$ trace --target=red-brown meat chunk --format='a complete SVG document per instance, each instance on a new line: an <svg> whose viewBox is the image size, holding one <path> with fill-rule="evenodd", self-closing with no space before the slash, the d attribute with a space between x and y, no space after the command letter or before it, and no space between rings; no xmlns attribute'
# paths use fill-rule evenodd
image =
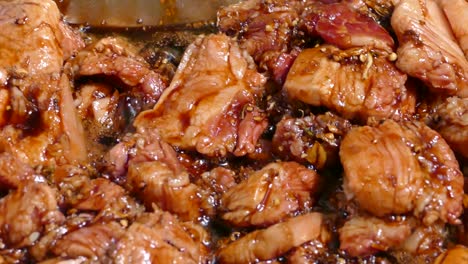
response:
<svg viewBox="0 0 468 264"><path fill-rule="evenodd" d="M358 119L365 122L370 116L378 119L387 118L399 119L414 112L415 102L414 96L405 86L407 76L398 70L393 64L384 57L375 58L371 55L362 55L367 59L364 63L359 60L337 60L330 58L340 56L341 51L332 46L323 46L302 51L294 63L285 82L284 89L291 99L296 99L314 106L324 106L338 113L346 119Z"/></svg>
<svg viewBox="0 0 468 264"><path fill-rule="evenodd" d="M0 33L0 92L1 97L0 110L0 145L3 152L11 153L22 162L31 166L48 165L86 160L87 156L81 124L77 118L73 102L69 80L66 75L62 74L62 68L65 57L69 56L82 46L83 42L74 32L60 21L60 13L54 1L46 0L42 1L36 0L27 1L22 0L0 2L0 25L2 29Z"/></svg>
<svg viewBox="0 0 468 264"><path fill-rule="evenodd" d="M71 258L86 257L90 259L105 261L107 252L113 247L116 242L124 233L124 231L120 224L113 222L107 223L100 223L85 227L83 227L75 231L69 233L57 241L52 249L52 251L55 255L65 257Z"/></svg>
<svg viewBox="0 0 468 264"><path fill-rule="evenodd" d="M420 0L401 0L396 6L392 16L391 23L400 43L397 51L398 57L396 64L398 68L409 75L420 79L430 87L432 91L455 95L462 97L468 97L468 62L459 46L445 15L434 0L418 1Z"/></svg>
<svg viewBox="0 0 468 264"><path fill-rule="evenodd" d="M303 1L299 1L295 0L291 1L279 0L271 1L249 0L222 8L218 11L218 26L221 31L230 35L235 33L240 41L241 47L246 49L248 53L252 56L262 69L269 70L273 79L279 83L283 83L288 71L297 55L297 51L293 50L293 40L295 36L294 30L298 21L304 5Z"/></svg>
<svg viewBox="0 0 468 264"><path fill-rule="evenodd" d="M351 1L340 1L337 3L322 4L319 0L311 3L301 16L300 27L304 27L307 32L313 36L320 36L326 43L338 46L339 48L346 49L356 47L365 47L384 50L391 53L394 46L394 41L387 31L369 16L360 13L353 6Z"/></svg>
<svg viewBox="0 0 468 264"><path fill-rule="evenodd" d="M162 140L156 131L152 131L149 133L136 133L131 136L126 138L109 152L108 159L110 173L117 181L121 181L123 186L133 194L139 197L144 203L149 211L153 209L153 203L162 209L178 215L182 220L192 220L196 221L203 211L201 207L201 197L199 187L191 182L187 171L177 159L177 154L171 146Z"/></svg>
<svg viewBox="0 0 468 264"><path fill-rule="evenodd" d="M457 39L460 46L464 53L466 58L468 59L468 27L466 26L468 23L468 2L465 0L435 0L444 12L450 24L453 33Z"/></svg>
<svg viewBox="0 0 468 264"><path fill-rule="evenodd" d="M206 232L201 227L188 223L180 222L177 218L170 214L162 211L158 211L151 214L144 215L134 223L130 227L118 242L114 251L112 254L114 262L118 264L145 263L206 263L208 259L208 250L204 243L207 243L208 239Z"/></svg>
<svg viewBox="0 0 468 264"><path fill-rule="evenodd" d="M349 198L354 198L362 208L378 216L411 213L421 218L426 225L430 225L439 219L445 222L454 223L460 223L459 217L463 209L462 203L463 193L463 176L459 169L459 165L452 151L444 140L439 134L420 122L409 122L399 123L389 120L375 127L369 126L354 128L346 135L341 144L340 156L344 169L344 188Z"/></svg>
<svg viewBox="0 0 468 264"><path fill-rule="evenodd" d="M356 217L346 222L344 226L339 230L340 240L340 249L345 251L352 256L361 256L370 255L378 252L383 251L400 246L411 234L411 227L408 223L402 222L387 222L378 218L368 217Z"/></svg>
<svg viewBox="0 0 468 264"><path fill-rule="evenodd" d="M154 203L161 208L177 215L184 220L192 220L196 221L200 215L202 210L200 207L201 200L199 196L199 191L197 186L191 183L187 172L176 173L165 164L158 161L132 163L129 167L129 171L127 177L127 185L129 190L133 193L138 195L145 203L146 207L150 209Z"/></svg>
<svg viewBox="0 0 468 264"><path fill-rule="evenodd" d="M82 76L88 76L99 75L112 76L117 78L129 87L136 87L145 99L144 102L148 104L154 105L161 95L166 86L166 82L165 78L150 68L143 58L137 54L136 48L123 38L111 37L107 37L100 40L79 53L74 61L72 61L72 66L76 71L75 75Z"/></svg>
<svg viewBox="0 0 468 264"><path fill-rule="evenodd" d="M439 256L434 263L437 264L441 264L460 263L464 263L468 262L468 248L462 245L458 245L448 250Z"/></svg>
<svg viewBox="0 0 468 264"><path fill-rule="evenodd" d="M437 110L435 114L435 123L434 127L444 138L454 151L460 153L463 157L468 158L468 98L449 97L441 104L436 107Z"/></svg>
<svg viewBox="0 0 468 264"><path fill-rule="evenodd" d="M319 213L310 213L305 215L295 217L269 227L266 229L257 230L247 234L236 241L219 250L217 254L218 261L221 263L249 263L274 259L284 254L290 250L301 245L306 242L314 240L319 240L325 244L329 240L330 236L324 224L323 216Z"/></svg>
<svg viewBox="0 0 468 264"><path fill-rule="evenodd" d="M278 163L271 163L260 170L251 174L248 178L239 184L231 188L222 196L221 203L226 212L222 216L223 219L237 226L267 226L281 221L295 213L302 211L312 206L312 194L317 189L319 180L316 172L294 162L280 162Z"/></svg>
<svg viewBox="0 0 468 264"><path fill-rule="evenodd" d="M335 165L339 160L338 153L342 138L351 128L351 123L347 120L340 117L328 111L326 114L316 116L312 114L302 118L284 117L276 126L276 130L273 139L273 149L278 156L287 160L294 160L301 163L309 163L319 170L325 167Z"/></svg>
<svg viewBox="0 0 468 264"><path fill-rule="evenodd" d="M203 154L211 156L225 156L230 153L238 156L242 156L254 151L256 142L263 132L267 125L265 117L255 105L255 98L263 92L264 77L257 72L251 58L240 49L235 41L222 34L200 37L188 47L170 86L165 92L153 110L144 112L137 117L134 125L142 131L159 130L162 139L172 145L185 149L194 149Z"/></svg>
<svg viewBox="0 0 468 264"><path fill-rule="evenodd" d="M10 247L19 248L33 245L48 225L61 225L65 219L63 215L59 210L56 199L56 195L53 189L46 184L42 183L36 183L32 182L19 188L0 200L0 236L5 244Z"/></svg>

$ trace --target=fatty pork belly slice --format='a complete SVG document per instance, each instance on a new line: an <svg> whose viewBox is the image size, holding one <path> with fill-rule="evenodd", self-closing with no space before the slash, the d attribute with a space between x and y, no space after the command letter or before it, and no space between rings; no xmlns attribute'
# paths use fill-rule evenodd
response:
<svg viewBox="0 0 468 264"><path fill-rule="evenodd" d="M343 49L358 47L365 47L382 50L391 53L393 52L394 42L391 36L385 29L369 16L359 11L352 1L343 1L335 3L322 3L319 1L312 1L301 15L300 22L298 27L312 36L320 36L327 44L331 44Z"/></svg>
<svg viewBox="0 0 468 264"><path fill-rule="evenodd" d="M241 156L254 152L257 141L268 124L266 118L255 104L255 100L263 93L266 79L257 72L250 56L240 49L236 41L222 34L198 37L187 49L169 88L165 91L153 110L143 112L136 119L134 125L141 131L157 129L163 140L172 145L182 149L190 150L194 149L205 155L223 157L231 153L237 156Z"/></svg>
<svg viewBox="0 0 468 264"><path fill-rule="evenodd" d="M14 156L32 167L50 162L54 158L59 162L73 162L86 160L86 153L82 128L77 118L71 93L70 83L66 75L62 73L63 60L84 45L83 41L67 26L60 21L60 13L54 1L29 0L0 1L1 18L0 23L2 29L0 33L0 87L1 101L0 111L1 119L0 144L3 151L13 153Z"/></svg>
<svg viewBox="0 0 468 264"><path fill-rule="evenodd" d="M39 183L31 182L20 187L0 200L0 236L4 244L9 248L20 248L30 246L34 244L48 227L61 225L65 221L65 217L59 210L57 203L55 191L44 183Z"/></svg>
<svg viewBox="0 0 468 264"><path fill-rule="evenodd" d="M307 242L317 240L325 244L330 241L330 234L325 224L325 220L322 214L313 212L303 215L290 218L283 222L271 226L265 229L258 229L219 249L217 253L217 261L222 264L229 263L255 263L261 261L273 260L283 255L289 251Z"/></svg>
<svg viewBox="0 0 468 264"><path fill-rule="evenodd" d="M460 96L461 97L468 97L468 62L464 55L453 34L449 23L445 15L436 3L432 0L418 1L420 0L401 0L395 7L391 20L392 27L397 35L399 42L399 46L397 50L398 58L396 64L399 69L411 76L418 78L431 88L434 92Z"/></svg>
<svg viewBox="0 0 468 264"><path fill-rule="evenodd" d="M271 1L249 0L221 8L218 12L218 27L220 31L230 35L235 35L239 40L241 47L246 49L263 70L269 70L274 80L279 83L283 83L289 69L297 55L293 43L296 38L295 29L304 5L304 1L289 1L279 0Z"/></svg>
<svg viewBox="0 0 468 264"><path fill-rule="evenodd" d="M295 162L280 162L269 164L260 170L253 173L246 179L242 182L235 186L230 188L221 198L221 207L226 211L222 214L222 218L233 225L242 227L257 226L267 226L282 221L288 217L303 211L307 211L313 204L312 194L317 190L319 182L318 174L313 170L307 168Z"/></svg>
<svg viewBox="0 0 468 264"><path fill-rule="evenodd" d="M370 118L383 119L387 118L400 119L415 112L415 97L412 91L405 87L407 76L396 68L394 64L385 57L379 56L375 58L369 53L363 53L359 55L364 62L359 59L353 59L352 50L340 50L333 46L326 45L306 50L301 52L291 68L283 88L291 100L295 99L314 106L323 106L339 114L344 118L366 122ZM348 60L341 56L348 56L348 52L352 53Z"/></svg>
<svg viewBox="0 0 468 264"><path fill-rule="evenodd" d="M409 121L398 123L392 120L388 120L374 127L368 126L353 128L343 139L340 150L340 157L344 170L344 189L348 199L355 199L361 208L379 217L395 214L411 214L421 219L424 224L428 226L439 220L453 224L461 223L459 217L463 210L463 190L464 180L457 161L452 151L445 141L439 134L422 123Z"/></svg>
<svg viewBox="0 0 468 264"><path fill-rule="evenodd" d="M120 264L159 263L208 263L209 257L209 252L207 246L209 243L209 237L205 230L201 226L188 222L182 222L169 213L157 210L156 212L149 214L144 214L138 219L128 228L123 236L116 244L115 248L110 255L113 259L112 263Z"/></svg>

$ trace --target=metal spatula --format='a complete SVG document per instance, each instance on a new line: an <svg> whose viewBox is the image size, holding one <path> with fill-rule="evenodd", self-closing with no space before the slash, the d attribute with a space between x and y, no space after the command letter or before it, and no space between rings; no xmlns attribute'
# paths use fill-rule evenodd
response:
<svg viewBox="0 0 468 264"><path fill-rule="evenodd" d="M64 16L65 21L72 24L76 24L96 26L119 27L163 26L176 25L210 21L216 19L216 13L219 7L237 2L240 0L56 0Z"/></svg>

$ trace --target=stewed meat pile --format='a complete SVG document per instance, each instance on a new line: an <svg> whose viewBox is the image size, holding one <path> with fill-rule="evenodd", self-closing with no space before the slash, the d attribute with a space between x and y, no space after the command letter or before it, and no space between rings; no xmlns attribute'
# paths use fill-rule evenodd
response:
<svg viewBox="0 0 468 264"><path fill-rule="evenodd" d="M0 2L0 245L0 263L376 263L468 263L468 187L468 105L468 3L464 0L244 0L218 9L216 25L146 31L136 29L137 35L65 24L55 0L9 0Z"/></svg>

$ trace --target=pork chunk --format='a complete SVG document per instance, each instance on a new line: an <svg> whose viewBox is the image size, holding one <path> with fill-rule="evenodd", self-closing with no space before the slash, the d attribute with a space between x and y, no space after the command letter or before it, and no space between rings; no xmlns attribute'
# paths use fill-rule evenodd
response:
<svg viewBox="0 0 468 264"><path fill-rule="evenodd" d="M49 163L67 163L86 160L87 156L85 148L83 131L75 111L68 77L62 73L62 68L65 58L82 46L82 41L65 25L60 21L60 13L54 1L49 0L43 1L35 0L30 1L16 0L0 2L1 17L0 22L2 30L0 34L0 65L1 78L0 89L3 100L1 109L10 109L1 113L0 145L3 151L11 153L18 159L32 167ZM74 45L67 44L70 38L74 40Z"/></svg>
<svg viewBox="0 0 468 264"><path fill-rule="evenodd" d="M266 79L257 72L251 58L241 50L234 40L222 34L201 37L188 47L169 88L165 91L153 110L146 111L139 115L133 124L142 131L157 129L163 140L172 145L182 149L195 150L209 156L225 156L231 153L237 156L243 156L254 151L256 142L267 126L267 122L264 116L255 104L255 99L263 93L263 85Z"/></svg>
<svg viewBox="0 0 468 264"><path fill-rule="evenodd" d="M0 200L0 235L6 245L15 248L19 248L33 245L45 229L47 225L59 225L63 223L65 219L63 215L59 210L56 199L56 195L53 189L46 184L42 183L34 183L32 182L19 188Z"/></svg>
<svg viewBox="0 0 468 264"><path fill-rule="evenodd" d="M237 226L265 226L273 224L283 220L287 217L311 207L313 201L312 197L313 193L318 187L319 180L316 172L294 162L281 162L269 164L259 171L253 173L245 180L239 184L231 188L222 196L221 203L226 211L222 216L223 219Z"/></svg>
<svg viewBox="0 0 468 264"><path fill-rule="evenodd" d="M421 123L417 122L409 122L399 123L389 120L375 127L366 126L352 129L343 139L340 151L340 156L344 169L344 188L349 198L354 198L362 208L377 216L411 213L423 220L424 225L430 225L440 219L444 222L456 224L462 222L458 219L462 212L463 186L463 176L453 152L442 137L438 133Z"/></svg>
<svg viewBox="0 0 468 264"><path fill-rule="evenodd" d="M468 97L468 62L456 40L446 16L434 0L419 1L417 0L401 0L395 7L391 20L392 27L397 35L400 44L397 51L398 57L396 64L399 69L411 76L418 78L431 88L434 92L459 96L464 97Z"/></svg>
<svg viewBox="0 0 468 264"><path fill-rule="evenodd" d="M412 91L407 89L405 85L407 76L396 68L394 64L383 57L374 58L369 54L361 54L365 60L364 64L359 60L341 60L341 51L333 46L324 46L303 50L295 61L288 75L283 88L290 98L298 100L314 106L323 106L338 113L346 119L357 119L365 122L370 117L379 119L386 118L401 119L405 116L413 113L415 108L415 99Z"/></svg>

